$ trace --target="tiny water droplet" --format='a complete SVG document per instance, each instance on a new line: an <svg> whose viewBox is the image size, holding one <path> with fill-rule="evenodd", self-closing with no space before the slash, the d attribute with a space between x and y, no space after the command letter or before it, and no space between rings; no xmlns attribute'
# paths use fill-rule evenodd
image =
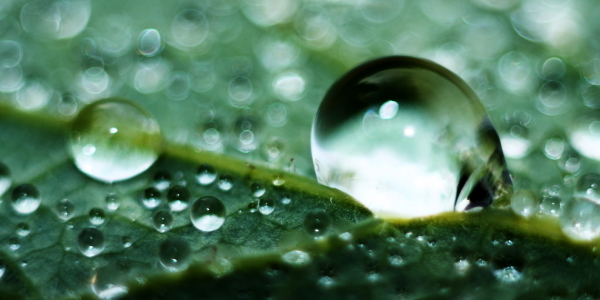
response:
<svg viewBox="0 0 600 300"><path fill-rule="evenodd" d="M305 252L299 250L295 250L285 253L282 257L282 259L286 262L295 265L302 265L306 264L310 262L310 256Z"/></svg>
<svg viewBox="0 0 600 300"><path fill-rule="evenodd" d="M171 178L172 180L171 174L167 171L159 171L155 173L154 179L153 186L160 191L164 191L168 189L171 183Z"/></svg>
<svg viewBox="0 0 600 300"><path fill-rule="evenodd" d="M280 186L284 185L285 181L285 179L282 174L276 174L273 176L273 180L272 182L274 186Z"/></svg>
<svg viewBox="0 0 600 300"><path fill-rule="evenodd" d="M291 197L286 195L287 196L283 196L280 201L281 201L282 204L287 205L291 203Z"/></svg>
<svg viewBox="0 0 600 300"><path fill-rule="evenodd" d="M329 215L325 211L321 209L316 209L307 213L304 221L304 225L305 229L310 235L317 236L321 236L325 234L331 225L331 219Z"/></svg>
<svg viewBox="0 0 600 300"><path fill-rule="evenodd" d="M124 248L128 248L131 247L132 243L131 238L128 236L123 236L121 239L122 244Z"/></svg>
<svg viewBox="0 0 600 300"><path fill-rule="evenodd" d="M539 201L536 195L532 191L528 190L519 190L513 194L511 201L511 207L514 212L524 217L528 217L535 213L539 204Z"/></svg>
<svg viewBox="0 0 600 300"><path fill-rule="evenodd" d="M182 269L186 267L191 258L192 250L190 246L189 242L182 238L178 237L172 237L162 242L159 248L158 254L160 263L166 268L172 271Z"/></svg>
<svg viewBox="0 0 600 300"><path fill-rule="evenodd" d="M258 200L251 200L249 204L248 203L248 208L250 213L255 213L258 209Z"/></svg>
<svg viewBox="0 0 600 300"><path fill-rule="evenodd" d="M159 198L161 197L161 193L157 188L153 187L148 187L150 188L145 189L143 193L142 200L144 207L151 209L155 208L161 204L162 202L163 201Z"/></svg>
<svg viewBox="0 0 600 300"><path fill-rule="evenodd" d="M78 237L78 245L80 250L84 255L88 257L92 257L97 255L101 253L105 248L105 241L103 233L99 230L95 228L87 228L82 230Z"/></svg>
<svg viewBox="0 0 600 300"><path fill-rule="evenodd" d="M58 217L64 221L69 220L73 215L75 210L75 206L74 205L70 200L66 199L61 199L57 204L56 208Z"/></svg>
<svg viewBox="0 0 600 300"><path fill-rule="evenodd" d="M89 217L90 223L92 223L94 225L100 225L104 223L105 221L105 213L103 209L99 208L92 208L89 212Z"/></svg>
<svg viewBox="0 0 600 300"><path fill-rule="evenodd" d="M82 109L72 124L69 146L77 167L81 171L92 178L109 183L129 179L147 170L157 159L162 147L162 139L158 124L149 112L133 102L114 98L93 102Z"/></svg>
<svg viewBox="0 0 600 300"><path fill-rule="evenodd" d="M1 196L8 190L12 183L12 178L8 166L1 162L0 163L0 196Z"/></svg>
<svg viewBox="0 0 600 300"><path fill-rule="evenodd" d="M19 236L23 237L28 236L31 230L29 224L25 223L26 222L22 222L18 224L17 223L16 234Z"/></svg>
<svg viewBox="0 0 600 300"><path fill-rule="evenodd" d="M581 176L577 183L575 191L575 197L584 197L590 200L600 204L600 175L591 173Z"/></svg>
<svg viewBox="0 0 600 300"><path fill-rule="evenodd" d="M171 213L167 211L158 211L153 217L153 223L155 228L160 232L165 232L171 229L173 225L173 217Z"/></svg>
<svg viewBox="0 0 600 300"><path fill-rule="evenodd" d="M171 208L171 210L176 212L184 210L188 207L189 204L190 194L189 190L185 187L180 185L175 185L168 190L167 197L168 203Z"/></svg>
<svg viewBox="0 0 600 300"><path fill-rule="evenodd" d="M8 239L9 249L9 250L14 251L19 250L21 246L20 241L17 237L12 237Z"/></svg>
<svg viewBox="0 0 600 300"><path fill-rule="evenodd" d="M14 209L17 213L25 215L30 214L37 210L41 203L42 199L37 188L30 184L21 184L14 189L12 193L12 205Z"/></svg>
<svg viewBox="0 0 600 300"><path fill-rule="evenodd" d="M205 186L210 184L214 182L217 177L217 175L216 171L213 166L206 164L204 164L199 167L196 175L196 179L199 184Z"/></svg>
<svg viewBox="0 0 600 300"><path fill-rule="evenodd" d="M114 193L110 193L106 196L105 200L107 208L109 211L113 211L117 210L120 206L121 202L118 196Z"/></svg>
<svg viewBox="0 0 600 300"><path fill-rule="evenodd" d="M218 188L223 191L229 191L233 186L233 179L231 175L225 174L220 176L217 184Z"/></svg>
<svg viewBox="0 0 600 300"><path fill-rule="evenodd" d="M544 196L540 205L540 211L545 214L550 216L557 217L561 214L561 209L562 205L560 197L556 196Z"/></svg>
<svg viewBox="0 0 600 300"><path fill-rule="evenodd" d="M270 214L274 211L276 202L272 199L267 197L263 197L258 200L258 209L261 214L266 215Z"/></svg>
<svg viewBox="0 0 600 300"><path fill-rule="evenodd" d="M388 260L391 265L396 267L404 264L404 261L402 257L398 255L393 255L389 257Z"/></svg>
<svg viewBox="0 0 600 300"><path fill-rule="evenodd" d="M213 231L219 229L225 221L226 211L224 204L217 198L212 196L205 196L196 200L192 205L190 212L190 217L193 224L196 228L202 231L207 232Z"/></svg>
<svg viewBox="0 0 600 300"><path fill-rule="evenodd" d="M496 270L493 273L498 280L505 282L514 282L520 280L522 276L521 272L517 271L513 266L510 266L505 268Z"/></svg>
<svg viewBox="0 0 600 300"><path fill-rule="evenodd" d="M266 190L262 184L258 183L253 183L251 186L251 191L253 196L257 198L262 196L265 194Z"/></svg>
<svg viewBox="0 0 600 300"><path fill-rule="evenodd" d="M412 217L424 216L457 210L468 210L476 207L489 206L494 199L502 198L501 204L507 204L512 188L498 136L477 96L459 77L433 62L415 58L395 56L371 61L348 72L331 87L321 103L313 125L311 145L318 182L340 189L362 202L375 213L389 216Z"/></svg>

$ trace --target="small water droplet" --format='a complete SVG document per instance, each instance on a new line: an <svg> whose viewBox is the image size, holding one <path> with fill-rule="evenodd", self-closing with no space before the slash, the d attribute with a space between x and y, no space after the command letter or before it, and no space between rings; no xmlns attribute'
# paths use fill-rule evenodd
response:
<svg viewBox="0 0 600 300"><path fill-rule="evenodd" d="M9 250L14 251L19 250L21 246L20 240L16 237L12 237L8 239Z"/></svg>
<svg viewBox="0 0 600 300"><path fill-rule="evenodd" d="M89 217L90 223L92 223L94 225L100 225L104 223L105 221L105 213L103 209L99 208L92 208L89 212Z"/></svg>
<svg viewBox="0 0 600 300"><path fill-rule="evenodd" d="M30 184L21 184L14 189L12 193L12 205L14 209L17 213L25 215L30 214L37 210L41 203L42 199L37 188Z"/></svg>
<svg viewBox="0 0 600 300"><path fill-rule="evenodd" d="M172 237L162 242L159 248L158 254L160 263L166 268L172 271L182 269L186 267L191 258L192 250L188 241L182 238L178 237Z"/></svg>
<svg viewBox="0 0 600 300"><path fill-rule="evenodd" d="M1 196L8 190L12 183L12 178L8 166L1 162L0 163L0 196Z"/></svg>
<svg viewBox="0 0 600 300"><path fill-rule="evenodd" d="M321 209L316 209L307 213L304 221L304 225L305 229L310 235L317 236L321 236L325 234L331 225L331 219L329 215L325 211Z"/></svg>
<svg viewBox="0 0 600 300"><path fill-rule="evenodd" d="M58 217L64 221L68 220L73 216L75 209L74 205L70 200L66 199L62 199L57 203L56 208Z"/></svg>
<svg viewBox="0 0 600 300"><path fill-rule="evenodd" d="M144 190L142 198L142 202L145 208L151 209L155 208L161 204L162 200L160 199L161 195L161 193L157 188L153 187L149 187Z"/></svg>
<svg viewBox="0 0 600 300"><path fill-rule="evenodd" d="M545 214L550 216L557 217L561 214L561 209L562 205L560 197L556 196L544 196L540 205L540 211Z"/></svg>
<svg viewBox="0 0 600 300"><path fill-rule="evenodd" d="M285 181L285 179L283 175L281 174L275 174L273 177L273 181L272 181L274 186L280 186L284 185Z"/></svg>
<svg viewBox="0 0 600 300"><path fill-rule="evenodd" d="M248 205L248 209L250 213L254 213L258 211L258 200L252 200Z"/></svg>
<svg viewBox="0 0 600 300"><path fill-rule="evenodd" d="M217 198L212 196L205 196L196 200L192 205L190 212L190 217L194 226L201 231L208 232L219 229L225 221L226 213L225 205Z"/></svg>
<svg viewBox="0 0 600 300"><path fill-rule="evenodd" d="M302 265L306 264L310 262L310 256L305 252L299 250L295 250L285 253L282 257L282 259L286 262L295 265Z"/></svg>
<svg viewBox="0 0 600 300"><path fill-rule="evenodd" d="M347 73L332 86L322 101L313 125L311 145L317 177L319 182L344 191L360 201L377 214L393 215L401 217L425 216L449 211L470 209L490 205L494 199L501 198L508 203L512 188L498 136L477 96L459 77L433 62L410 57L388 57L368 62Z"/></svg>
<svg viewBox="0 0 600 300"><path fill-rule="evenodd" d="M131 247L132 243L131 238L128 236L123 236L121 239L122 244L124 248L128 248Z"/></svg>
<svg viewBox="0 0 600 300"><path fill-rule="evenodd" d="M253 183L250 188L251 188L252 195L257 198L262 196L265 194L266 190L262 184L258 183Z"/></svg>
<svg viewBox="0 0 600 300"><path fill-rule="evenodd" d="M99 230L95 228L87 228L82 230L78 237L78 245L80 250L85 256L92 257L97 255L101 253L105 248L105 239L103 233Z"/></svg>
<svg viewBox="0 0 600 300"><path fill-rule="evenodd" d="M110 193L106 196L105 200L108 211L113 211L117 210L120 206L121 202L118 196L114 193Z"/></svg>
<svg viewBox="0 0 600 300"><path fill-rule="evenodd" d="M167 211L158 211L153 217L153 223L155 228L160 232L165 232L171 229L173 225L173 217L171 213Z"/></svg>
<svg viewBox="0 0 600 300"><path fill-rule="evenodd" d="M600 175L591 173L581 176L577 183L575 191L575 197L584 197L590 200L600 204Z"/></svg>
<svg viewBox="0 0 600 300"><path fill-rule="evenodd" d="M389 257L388 260L391 265L396 267L400 266L404 264L404 261L402 257L398 255L393 255Z"/></svg>
<svg viewBox="0 0 600 300"><path fill-rule="evenodd" d="M539 204L539 201L536 195L532 191L528 190L519 190L513 194L511 201L511 207L514 212L524 217L528 217L535 213Z"/></svg>
<svg viewBox="0 0 600 300"><path fill-rule="evenodd" d="M106 182L122 181L133 177L148 169L157 159L162 147L162 139L158 124L148 111L131 101L116 99L106 99L94 102L82 109L72 124L70 139L70 149L78 169L87 175L95 179Z"/></svg>
<svg viewBox="0 0 600 300"><path fill-rule="evenodd" d="M216 171L213 166L206 164L202 164L198 169L196 177L197 182L201 185L205 186L210 184L214 182L217 177L217 175Z"/></svg>
<svg viewBox="0 0 600 300"><path fill-rule="evenodd" d="M287 205L291 203L291 197L286 195L287 196L283 196L280 201L281 201L282 204Z"/></svg>
<svg viewBox="0 0 600 300"><path fill-rule="evenodd" d="M266 215L270 214L274 211L276 202L272 199L267 197L263 197L258 200L258 209L261 214Z"/></svg>
<svg viewBox="0 0 600 300"><path fill-rule="evenodd" d="M496 278L504 282L515 282L521 279L522 275L521 272L517 271L513 266L510 266L505 268L496 270L492 273L496 276Z"/></svg>
<svg viewBox="0 0 600 300"><path fill-rule="evenodd" d="M168 203L171 208L171 210L176 212L184 210L188 207L189 204L190 194L189 190L185 187L180 185L175 185L168 190L167 197Z"/></svg>
<svg viewBox="0 0 600 300"><path fill-rule="evenodd" d="M335 282L332 277L327 276L323 276L318 280L318 284L323 285L321 286L327 287L331 286L335 284Z"/></svg>
<svg viewBox="0 0 600 300"><path fill-rule="evenodd" d="M233 186L233 179L231 175L225 174L220 176L217 184L218 188L223 191L229 191Z"/></svg>
<svg viewBox="0 0 600 300"><path fill-rule="evenodd" d="M146 29L141 32L139 37L138 52L140 54L147 57L151 57L159 54L163 47L160 34L156 29Z"/></svg>
<svg viewBox="0 0 600 300"><path fill-rule="evenodd" d="M574 197L566 204L560 217L562 231L568 236L573 239L587 241L592 240L600 236L600 205L596 202L586 197Z"/></svg>
<svg viewBox="0 0 600 300"><path fill-rule="evenodd" d="M17 223L16 234L19 236L23 237L28 236L31 230L29 224L25 223L26 222L22 222L18 224Z"/></svg>
<svg viewBox="0 0 600 300"><path fill-rule="evenodd" d="M168 171L159 171L155 173L154 179L153 186L160 191L164 191L168 189L171 183L172 176L171 175Z"/></svg>

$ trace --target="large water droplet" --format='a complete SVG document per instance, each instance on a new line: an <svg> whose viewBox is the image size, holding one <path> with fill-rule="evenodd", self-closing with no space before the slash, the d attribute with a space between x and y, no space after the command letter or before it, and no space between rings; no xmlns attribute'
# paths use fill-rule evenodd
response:
<svg viewBox="0 0 600 300"><path fill-rule="evenodd" d="M212 196L204 196L194 202L190 210L190 215L193 225L201 231L208 232L216 230L222 226L225 221L226 213L225 205L217 198Z"/></svg>
<svg viewBox="0 0 600 300"><path fill-rule="evenodd" d="M377 214L405 217L423 216L454 210L466 210L479 206L487 206L501 196L507 205L512 189L497 133L489 121L486 112L476 95L458 76L430 61L407 57L389 57L369 62L349 72L332 86L322 102L313 125L312 140L312 151L317 177L320 182L345 191L360 201Z"/></svg>
<svg viewBox="0 0 600 300"><path fill-rule="evenodd" d="M178 237L174 237L166 240L161 243L158 254L159 256L159 260L163 266L172 271L174 271L186 267L191 257L192 250L189 243L185 239Z"/></svg>
<svg viewBox="0 0 600 300"><path fill-rule="evenodd" d="M64 221L69 220L73 215L75 210L75 206L74 205L70 200L66 199L62 199L62 200L58 202L56 208L58 216L58 217Z"/></svg>
<svg viewBox="0 0 600 300"><path fill-rule="evenodd" d="M17 213L25 215L33 212L37 210L41 203L42 199L37 188L30 184L21 184L14 189L12 193L12 205L14 209Z"/></svg>
<svg viewBox="0 0 600 300"><path fill-rule="evenodd" d="M148 187L150 188L145 189L143 193L142 200L143 205L148 209L152 209L160 205L162 201L161 198L160 200L161 195L160 191L156 188L152 187Z"/></svg>
<svg viewBox="0 0 600 300"><path fill-rule="evenodd" d="M12 179L11 177L9 168L4 163L0 162L0 196L2 196L9 188L12 183Z"/></svg>
<svg viewBox="0 0 600 300"><path fill-rule="evenodd" d="M173 217L171 213L167 211L158 211L153 217L153 223L155 228L160 232L165 232L171 229L173 225Z"/></svg>
<svg viewBox="0 0 600 300"><path fill-rule="evenodd" d="M215 169L210 165L206 164L202 164L198 169L196 177L197 182L201 185L208 185L214 182L217 176Z"/></svg>
<svg viewBox="0 0 600 300"><path fill-rule="evenodd" d="M90 257L95 256L99 254L104 250L105 246L105 241L103 233L99 230L95 228L87 228L82 230L78 237L78 244L79 248L84 255Z"/></svg>
<svg viewBox="0 0 600 300"><path fill-rule="evenodd" d="M266 215L270 214L274 211L276 202L271 198L265 197L263 197L258 200L258 209L261 214Z"/></svg>
<svg viewBox="0 0 600 300"><path fill-rule="evenodd" d="M84 173L93 178L107 182L111 182L125 180L137 175L149 168L157 159L162 146L162 139L158 124L154 119L151 114L133 102L119 99L105 99L91 104L83 108L73 123L70 139L70 149L75 160L76 166Z"/></svg>
<svg viewBox="0 0 600 300"><path fill-rule="evenodd" d="M323 210L319 209L315 209L307 213L304 221L304 225L305 229L310 235L317 236L321 236L325 234L331 225L331 219L329 215Z"/></svg>
<svg viewBox="0 0 600 300"><path fill-rule="evenodd" d="M190 194L189 190L185 187L180 185L176 185L168 190L167 197L168 203L171 208L171 210L176 212L181 211L187 208L189 204Z"/></svg>

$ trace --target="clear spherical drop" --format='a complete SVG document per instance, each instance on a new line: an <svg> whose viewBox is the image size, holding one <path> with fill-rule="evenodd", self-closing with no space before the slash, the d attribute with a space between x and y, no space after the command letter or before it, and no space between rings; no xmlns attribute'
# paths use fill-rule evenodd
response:
<svg viewBox="0 0 600 300"><path fill-rule="evenodd" d="M152 209L158 207L162 202L161 198L161 193L157 188L153 187L149 187L144 190L142 198L142 202L145 208Z"/></svg>
<svg viewBox="0 0 600 300"><path fill-rule="evenodd" d="M91 224L96 225L100 225L104 223L105 221L105 213L103 209L99 208L92 208L89 212L89 219Z"/></svg>
<svg viewBox="0 0 600 300"><path fill-rule="evenodd" d="M600 161L600 114L597 113L584 116L579 118L573 122L569 129L569 139L573 147L581 154L589 158Z"/></svg>
<svg viewBox="0 0 600 300"><path fill-rule="evenodd" d="M220 176L218 181L217 184L218 188L223 191L227 191L231 190L232 187L233 189L233 179L231 175L225 174Z"/></svg>
<svg viewBox="0 0 600 300"><path fill-rule="evenodd" d="M266 215L270 214L274 211L276 202L271 198L265 197L263 197L258 200L258 209L261 214Z"/></svg>
<svg viewBox="0 0 600 300"><path fill-rule="evenodd" d="M556 196L544 196L540 205L540 211L544 214L551 216L556 217L560 216L562 212L561 207L562 209L562 202L560 197Z"/></svg>
<svg viewBox="0 0 600 300"><path fill-rule="evenodd" d="M159 171L155 174L154 179L153 186L160 191L164 191L168 189L171 183L172 176L171 175L168 171Z"/></svg>
<svg viewBox="0 0 600 300"><path fill-rule="evenodd" d="M584 197L575 197L568 202L565 206L562 214L560 218L562 230L569 237L576 240L592 240L600 236L600 206L599 204Z"/></svg>
<svg viewBox="0 0 600 300"><path fill-rule="evenodd" d="M41 203L42 199L38 190L36 187L30 184L21 184L13 190L11 199L13 208L17 213L25 215L30 214L37 210Z"/></svg>
<svg viewBox="0 0 600 300"><path fill-rule="evenodd" d="M503 198L500 204L507 205L512 188L498 136L477 96L459 77L433 62L409 57L387 57L366 63L348 72L331 87L321 103L313 124L311 144L316 174L319 182L344 191L360 201L379 216L416 217L457 210L462 211L476 207L489 206L495 198Z"/></svg>
<svg viewBox="0 0 600 300"><path fill-rule="evenodd" d="M0 196L1 196L8 190L12 183L12 178L10 173L10 169L4 163L0 162Z"/></svg>
<svg viewBox="0 0 600 300"><path fill-rule="evenodd" d="M131 101L116 99L105 99L93 103L83 108L72 124L70 139L70 149L76 165L80 171L95 179L106 182L122 181L133 177L147 170L157 159L162 147L162 139L158 124L149 112Z"/></svg>
<svg viewBox="0 0 600 300"><path fill-rule="evenodd" d="M66 199L62 199L57 203L56 208L57 213L58 217L64 221L69 220L74 215L75 207L73 203L70 200Z"/></svg>
<svg viewBox="0 0 600 300"><path fill-rule="evenodd" d="M264 186L262 184L258 183L253 183L250 188L251 188L252 195L257 198L262 196L265 194L266 190Z"/></svg>
<svg viewBox="0 0 600 300"><path fill-rule="evenodd" d="M276 174L273 176L273 180L272 182L274 186L281 186L285 184L285 179L283 175L281 174Z"/></svg>
<svg viewBox="0 0 600 300"><path fill-rule="evenodd" d="M110 193L106 196L105 200L107 208L110 211L114 211L120 207L121 202L119 197L114 193Z"/></svg>
<svg viewBox="0 0 600 300"><path fill-rule="evenodd" d="M171 229L172 228L174 219L171 213L167 211L158 211L153 217L153 224L156 229L157 230L162 233L167 231Z"/></svg>
<svg viewBox="0 0 600 300"><path fill-rule="evenodd" d="M16 237L12 237L8 239L8 247L11 251L15 251L21 248L21 244L20 240Z"/></svg>
<svg viewBox="0 0 600 300"><path fill-rule="evenodd" d="M218 198L211 196L205 196L196 200L192 205L190 212L190 217L193 224L196 228L202 231L207 232L215 231L221 227L225 221L226 215L226 210L224 205Z"/></svg>
<svg viewBox="0 0 600 300"><path fill-rule="evenodd" d="M160 244L158 254L160 263L166 268L172 271L178 270L186 267L189 262L191 258L192 250L188 241L182 238L178 237L174 237L168 239L164 241Z"/></svg>
<svg viewBox="0 0 600 300"><path fill-rule="evenodd" d="M577 183L575 191L575 197L584 197L591 201L595 202L600 204L600 175L592 173L586 174L580 177Z"/></svg>
<svg viewBox="0 0 600 300"><path fill-rule="evenodd" d="M95 228L87 228L82 230L78 237L78 245L80 250L85 256L92 257L97 255L101 253L105 248L105 239L103 233L99 230Z"/></svg>
<svg viewBox="0 0 600 300"><path fill-rule="evenodd" d="M331 218L324 210L320 209L316 209L307 213L305 217L304 224L305 229L310 235L317 236L321 236L325 234L331 225Z"/></svg>
<svg viewBox="0 0 600 300"><path fill-rule="evenodd" d="M532 191L528 190L519 190L514 193L511 200L511 207L514 212L524 217L528 217L534 214L537 210L539 203L537 196Z"/></svg>
<svg viewBox="0 0 600 300"><path fill-rule="evenodd" d="M24 237L28 235L31 231L29 224L24 222L20 222L22 223L17 224L16 233L19 236Z"/></svg>
<svg viewBox="0 0 600 300"><path fill-rule="evenodd" d="M189 190L184 186L179 185L175 185L169 189L167 195L167 199L168 203L171 208L171 210L176 212L181 211L187 208L189 204L190 194Z"/></svg>
<svg viewBox="0 0 600 300"><path fill-rule="evenodd" d="M128 248L132 246L132 244L131 237L127 236L123 236L121 239L122 244L124 248Z"/></svg>
<svg viewBox="0 0 600 300"><path fill-rule="evenodd" d="M212 166L207 164L203 164L198 168L196 176L196 179L199 184L204 186L208 185L212 183L216 180L217 176L216 170Z"/></svg>
<svg viewBox="0 0 600 300"><path fill-rule="evenodd" d="M127 275L125 271L117 266L113 265L109 265L99 268L96 272L92 280L92 291L101 299L115 299L126 294L128 290L127 285Z"/></svg>

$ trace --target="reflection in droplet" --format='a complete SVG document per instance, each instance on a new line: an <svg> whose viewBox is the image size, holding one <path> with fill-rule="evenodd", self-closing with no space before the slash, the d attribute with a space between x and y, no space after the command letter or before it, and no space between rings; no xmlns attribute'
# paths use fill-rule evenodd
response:
<svg viewBox="0 0 600 300"><path fill-rule="evenodd" d="M233 186L233 180L232 176L227 174L224 174L220 176L218 181L217 184L218 188L223 191L229 191Z"/></svg>
<svg viewBox="0 0 600 300"><path fill-rule="evenodd" d="M305 217L304 224L305 229L310 235L317 236L321 236L326 234L331 225L331 218L325 211L320 209L316 209L311 211L307 213Z"/></svg>
<svg viewBox="0 0 600 300"><path fill-rule="evenodd" d="M196 200L192 205L190 211L190 217L194 226L198 229L204 232L210 232L219 229L225 221L226 211L224 204L217 198L212 196L205 196Z"/></svg>
<svg viewBox="0 0 600 300"><path fill-rule="evenodd" d="M171 33L175 40L180 46L187 47L193 47L202 43L207 37L209 33L209 22L203 13L197 10L188 9L183 11L176 15L171 25Z"/></svg>
<svg viewBox="0 0 600 300"><path fill-rule="evenodd" d="M58 217L64 221L69 220L74 215L75 207L73 203L70 200L66 199L61 199L57 204L56 209Z"/></svg>
<svg viewBox="0 0 600 300"><path fill-rule="evenodd" d="M12 179L11 175L10 170L7 165L1 162L0 163L0 196L1 196L8 190L12 183Z"/></svg>
<svg viewBox="0 0 600 300"><path fill-rule="evenodd" d="M156 29L145 29L140 33L139 37L138 50L137 48L138 53L142 55L147 57L151 57L159 54L162 50L162 42L160 34Z"/></svg>
<svg viewBox="0 0 600 300"><path fill-rule="evenodd" d="M171 229L172 228L174 219L171 213L167 211L158 211L153 217L153 223L155 228L160 232L165 232Z"/></svg>
<svg viewBox="0 0 600 300"><path fill-rule="evenodd" d="M587 157L595 160L600 161L600 114L590 114L576 119L569 128L569 139L572 145L578 152Z"/></svg>
<svg viewBox="0 0 600 300"><path fill-rule="evenodd" d="M92 208L89 212L89 217L90 223L97 226L103 224L105 221L105 211L100 208Z"/></svg>
<svg viewBox="0 0 600 300"><path fill-rule="evenodd" d="M203 164L198 168L196 176L196 179L199 184L204 186L208 185L212 183L216 180L217 176L216 170L212 166L207 164Z"/></svg>
<svg viewBox="0 0 600 300"><path fill-rule="evenodd" d="M157 207L162 203L161 196L161 192L157 189L154 187L149 187L144 190L142 198L142 202L145 208L152 209Z"/></svg>
<svg viewBox="0 0 600 300"><path fill-rule="evenodd" d="M167 200L170 207L172 211L176 212L181 211L187 208L189 204L190 194L189 190L184 186L179 185L175 185L168 190L167 195Z"/></svg>
<svg viewBox="0 0 600 300"><path fill-rule="evenodd" d="M511 201L511 207L514 212L524 217L528 217L534 214L537 210L538 204L539 206L539 201L536 195L532 191L528 190L519 190L513 194Z"/></svg>
<svg viewBox="0 0 600 300"><path fill-rule="evenodd" d="M42 199L40 194L37 188L30 184L22 184L13 189L11 201L13 207L16 212L20 214L27 215L32 213L37 210L41 203Z"/></svg>
<svg viewBox="0 0 600 300"><path fill-rule="evenodd" d="M90 257L96 256L102 252L105 248L105 241L103 233L99 230L95 228L87 228L82 230L78 236L78 244L79 248L84 255Z"/></svg>
<svg viewBox="0 0 600 300"><path fill-rule="evenodd" d="M159 247L158 254L160 263L166 268L172 271L174 271L185 268L189 262L191 258L192 250L190 246L189 242L182 238L178 237L172 237L162 242Z"/></svg>
<svg viewBox="0 0 600 300"><path fill-rule="evenodd" d="M512 188L497 135L477 97L460 78L432 62L409 57L388 57L367 63L349 72L332 86L322 102L313 125L311 146L317 177L320 182L348 193L360 201L377 214L407 217L424 216L448 211L463 210L490 205L493 199L503 198L507 205Z"/></svg>
<svg viewBox="0 0 600 300"><path fill-rule="evenodd" d="M129 101L117 99L107 99L92 103L84 108L73 122L70 140L70 149L79 170L92 178L107 182L122 181L137 175L149 168L157 159L162 146L162 138L158 124L150 114L139 106Z"/></svg>
<svg viewBox="0 0 600 300"><path fill-rule="evenodd" d="M270 214L274 211L276 202L271 198L267 197L263 197L258 200L258 210L261 214L266 215Z"/></svg>

